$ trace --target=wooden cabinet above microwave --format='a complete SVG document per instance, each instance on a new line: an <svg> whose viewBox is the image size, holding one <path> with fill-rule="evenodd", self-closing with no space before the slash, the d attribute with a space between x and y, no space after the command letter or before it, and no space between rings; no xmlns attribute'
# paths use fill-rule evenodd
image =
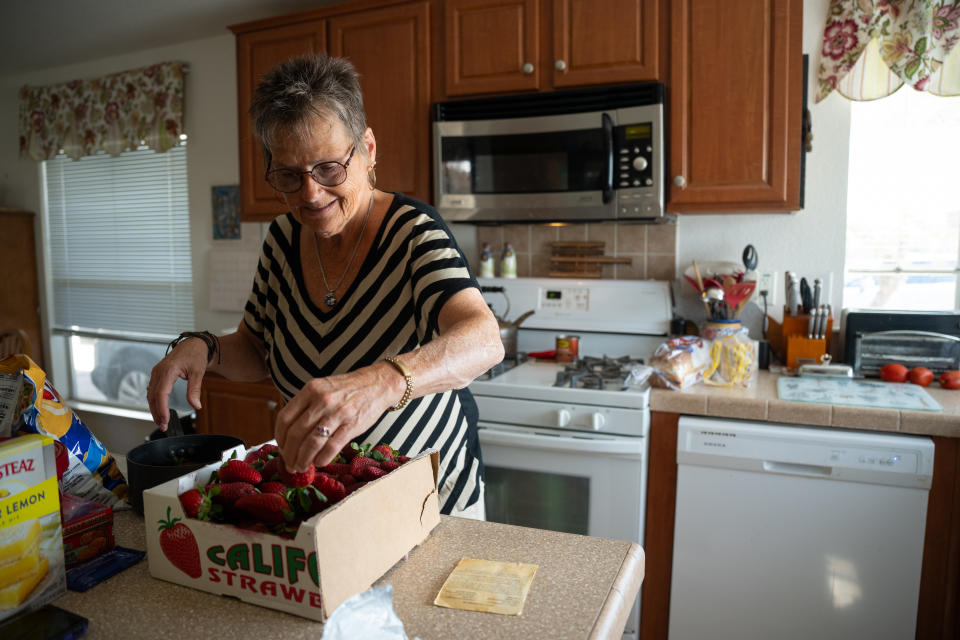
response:
<svg viewBox="0 0 960 640"><path fill-rule="evenodd" d="M442 55L444 72L440 98L490 93L549 90L573 86L658 80L660 76L661 0L445 0L442 4Z"/></svg>

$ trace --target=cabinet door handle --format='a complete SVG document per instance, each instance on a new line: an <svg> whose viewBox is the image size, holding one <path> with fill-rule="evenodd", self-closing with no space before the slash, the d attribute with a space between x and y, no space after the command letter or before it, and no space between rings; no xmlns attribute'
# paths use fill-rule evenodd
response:
<svg viewBox="0 0 960 640"><path fill-rule="evenodd" d="M682 188L686 186L686 180L682 175L674 176L673 182L675 186Z"/></svg>
<svg viewBox="0 0 960 640"><path fill-rule="evenodd" d="M522 65L522 71L525 75L529 75L533 73L534 71L534 65L531 63L527 62Z"/></svg>
<svg viewBox="0 0 960 640"><path fill-rule="evenodd" d="M559 71L565 71L567 67L567 65L565 61L561 59L555 61L555 69Z"/></svg>
<svg viewBox="0 0 960 640"><path fill-rule="evenodd" d="M268 410L272 411L276 409L278 405L277 401L269 400L266 404Z"/></svg>

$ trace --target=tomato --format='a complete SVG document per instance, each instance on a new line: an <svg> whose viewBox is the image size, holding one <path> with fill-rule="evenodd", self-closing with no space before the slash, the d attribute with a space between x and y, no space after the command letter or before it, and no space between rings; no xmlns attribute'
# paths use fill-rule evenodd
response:
<svg viewBox="0 0 960 640"><path fill-rule="evenodd" d="M926 387L932 382L934 376L932 371L930 369L923 367L913 367L908 373L908 379L910 383Z"/></svg>
<svg viewBox="0 0 960 640"><path fill-rule="evenodd" d="M880 370L880 376L882 380L889 382L894 382L901 383L906 381L908 376L908 369L903 364L891 363L883 366Z"/></svg>
<svg viewBox="0 0 960 640"><path fill-rule="evenodd" d="M942 387L949 389L960 389L960 371L956 370L953 370L942 373L939 379L939 382Z"/></svg>

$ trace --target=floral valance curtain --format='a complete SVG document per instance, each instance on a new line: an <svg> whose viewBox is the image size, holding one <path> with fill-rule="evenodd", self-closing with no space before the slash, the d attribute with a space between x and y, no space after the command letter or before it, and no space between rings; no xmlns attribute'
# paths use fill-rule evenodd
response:
<svg viewBox="0 0 960 640"><path fill-rule="evenodd" d="M939 95L960 95L960 47L956 46L960 38L960 0L830 0L821 53L816 102L821 101L834 90L853 100L872 100L890 95L905 83L916 89Z"/></svg>
<svg viewBox="0 0 960 640"><path fill-rule="evenodd" d="M145 145L161 153L176 145L183 130L184 62L166 62L101 77L42 87L24 86L19 91L19 155L39 161L50 159L62 150L68 156L74 159L104 151L113 155Z"/></svg>

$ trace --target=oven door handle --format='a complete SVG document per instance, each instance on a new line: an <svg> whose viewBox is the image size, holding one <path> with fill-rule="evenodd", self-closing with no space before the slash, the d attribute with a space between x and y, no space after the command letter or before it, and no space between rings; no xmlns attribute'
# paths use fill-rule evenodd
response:
<svg viewBox="0 0 960 640"><path fill-rule="evenodd" d="M645 452L645 439L629 437L610 439L580 438L567 436L558 436L533 433L524 433L499 429L480 422L479 435L481 447L485 444L521 448L574 453L615 454L626 457L642 457Z"/></svg>

